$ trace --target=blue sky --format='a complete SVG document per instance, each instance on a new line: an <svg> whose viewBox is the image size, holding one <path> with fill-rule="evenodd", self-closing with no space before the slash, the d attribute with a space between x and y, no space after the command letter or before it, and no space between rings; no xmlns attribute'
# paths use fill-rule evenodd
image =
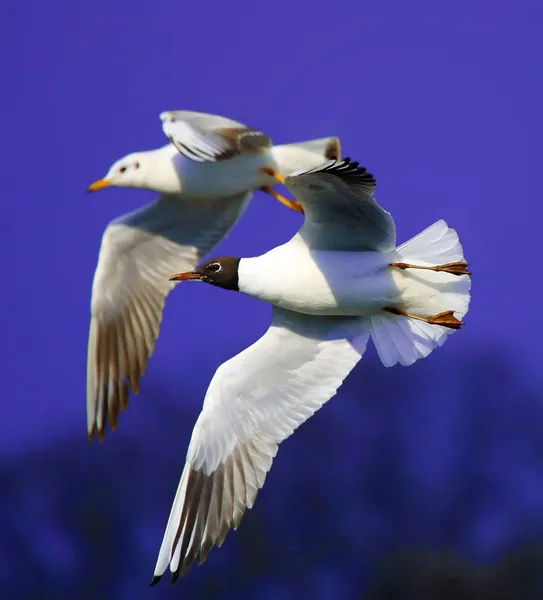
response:
<svg viewBox="0 0 543 600"><path fill-rule="evenodd" d="M460 0L455 3L412 1L334 3L278 0L269 6L249 0L203 4L195 1L150 3L104 0L81 4L61 0L53 4L16 4L1 25L4 91L0 99L4 153L2 244L4 290L1 296L4 356L0 375L8 425L0 438L0 452L5 458L54 447L68 436L85 444L85 370L91 284L101 236L109 220L153 200L150 192L113 189L86 196L86 185L104 175L112 162L128 152L155 148L165 143L158 116L161 111L180 108L221 114L264 130L277 144L338 134L345 154L365 165L377 178L377 200L394 215L401 242L441 217L458 231L473 273L473 297L465 328L428 359L414 366L429 406L443 393L444 381L437 375L467 357L491 351L502 356L529 389L541 392L539 265L541 254L541 157L543 89L541 74L541 3ZM162 331L138 398L120 420L119 429L103 446L129 440L151 443L160 432L147 430L156 413L182 402L191 420L179 437L178 460L180 472L191 426L209 382L217 366L260 336L270 321L267 305L208 286L179 286L168 300ZM242 221L213 254L254 256L288 239L301 223L301 218L259 192ZM398 366L385 374L401 382L406 372ZM157 398L151 381L170 391ZM191 395L182 394L187 377L191 379ZM168 476L170 494L177 483Z"/></svg>

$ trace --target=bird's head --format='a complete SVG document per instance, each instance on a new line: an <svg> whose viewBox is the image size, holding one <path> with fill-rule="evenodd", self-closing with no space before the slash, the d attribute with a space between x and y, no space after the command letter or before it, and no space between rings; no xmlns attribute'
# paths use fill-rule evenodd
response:
<svg viewBox="0 0 543 600"><path fill-rule="evenodd" d="M114 163L104 177L92 183L87 189L88 192L96 191L110 186L125 187L142 188L146 187L147 175L149 161L146 153L132 153L120 159Z"/></svg>
<svg viewBox="0 0 543 600"><path fill-rule="evenodd" d="M208 283L227 290L239 291L239 281L238 272L240 259L232 257L219 257L208 261L193 271L176 274L170 277L170 281L198 281Z"/></svg>

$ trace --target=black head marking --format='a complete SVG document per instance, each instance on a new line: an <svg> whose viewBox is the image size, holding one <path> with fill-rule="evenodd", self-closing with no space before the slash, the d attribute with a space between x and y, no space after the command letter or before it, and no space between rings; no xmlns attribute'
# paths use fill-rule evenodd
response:
<svg viewBox="0 0 543 600"><path fill-rule="evenodd" d="M238 271L240 259L232 257L219 257L208 261L193 271L201 276L200 280L205 282L228 290L239 291L238 282Z"/></svg>

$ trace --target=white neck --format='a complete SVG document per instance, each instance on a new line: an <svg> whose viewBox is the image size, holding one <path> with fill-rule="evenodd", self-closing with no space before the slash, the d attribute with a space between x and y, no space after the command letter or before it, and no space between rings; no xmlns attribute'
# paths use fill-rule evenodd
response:
<svg viewBox="0 0 543 600"><path fill-rule="evenodd" d="M238 269L238 283L239 291L247 295L275 304L282 305L283 296L289 294L291 287L296 287L296 269L285 269L284 265L297 260L299 256L308 254L305 246L298 248L298 244L288 243L277 247L262 255L251 258L241 258Z"/></svg>
<svg viewBox="0 0 543 600"><path fill-rule="evenodd" d="M142 183L144 188L164 194L169 194L180 193L182 190L181 182L176 169L174 159L178 156L178 152L172 144L167 145L152 151L141 153L145 157L146 169Z"/></svg>

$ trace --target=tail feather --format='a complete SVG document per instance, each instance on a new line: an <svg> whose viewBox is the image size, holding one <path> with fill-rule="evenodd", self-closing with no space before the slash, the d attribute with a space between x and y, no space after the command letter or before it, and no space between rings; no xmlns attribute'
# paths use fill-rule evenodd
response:
<svg viewBox="0 0 543 600"><path fill-rule="evenodd" d="M454 311L456 317L461 320L469 310L471 279L466 275L458 276L442 272L412 269L401 270L397 269L393 273L394 278L402 293L402 303L400 307L406 312L424 317L428 317L450 310ZM372 337L381 360L385 366L391 366L397 363L407 366L419 359L427 356L437 347L442 345L455 330L399 315L384 312L371 317ZM435 223L396 249L397 261L425 266L442 264L459 261L464 262L463 250L455 230L449 228L443 220Z"/></svg>
<svg viewBox="0 0 543 600"><path fill-rule="evenodd" d="M332 158L341 158L341 147L339 138L335 137L328 137L319 139L296 143L274 146L272 151L276 162L278 172L285 177L297 170L307 170L317 166Z"/></svg>
<svg viewBox="0 0 543 600"><path fill-rule="evenodd" d="M382 313L371 317L372 338L379 356L384 366L389 367L398 363L404 366L409 366L419 359L427 357L435 348L441 346L454 330L439 326L430 324L401 316Z"/></svg>
<svg viewBox="0 0 543 600"><path fill-rule="evenodd" d="M439 220L397 248L401 260L407 261L407 257L410 263L425 265L443 264L451 262L464 261L463 250L457 234L455 230L448 227L447 223L443 220Z"/></svg>

